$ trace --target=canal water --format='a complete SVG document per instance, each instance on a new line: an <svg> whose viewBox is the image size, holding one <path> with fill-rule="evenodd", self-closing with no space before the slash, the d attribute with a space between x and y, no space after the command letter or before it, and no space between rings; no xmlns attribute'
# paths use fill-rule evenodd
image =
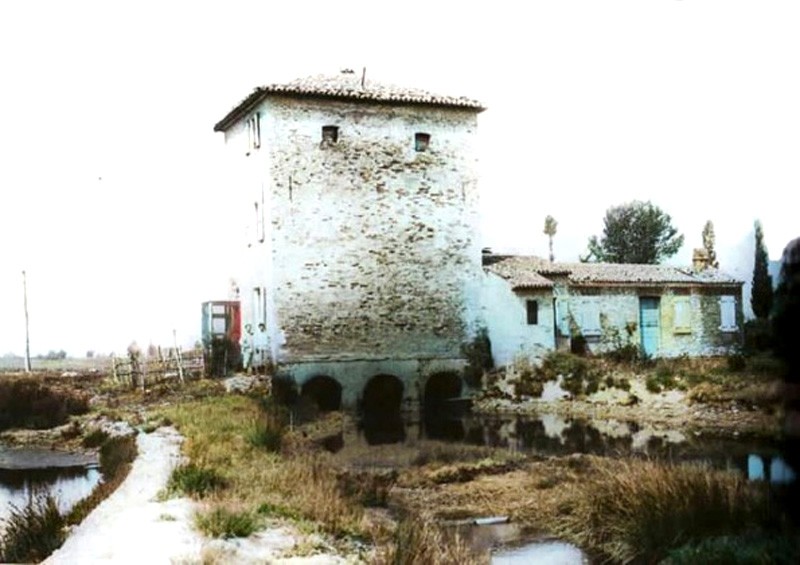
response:
<svg viewBox="0 0 800 565"><path fill-rule="evenodd" d="M0 532L4 529L3 523L10 515L13 507L23 508L39 493L49 493L54 496L62 513L68 512L76 503L90 494L102 479L96 456L60 452L48 450L0 447Z"/></svg>
<svg viewBox="0 0 800 565"><path fill-rule="evenodd" d="M716 468L736 471L751 480L782 484L796 480L796 472L783 460L778 440L762 437L728 436L688 433L673 429L643 425L630 421L572 418L554 414L490 416L466 413L456 417L436 413L416 420L397 416L361 420L356 434L347 434L338 445L338 449L351 447L362 448L384 444L403 444L411 447L425 440L431 440L507 449L516 452L546 456L580 453L619 457L645 457L678 462L702 462ZM471 525L462 531L476 548L492 548L492 563L501 564L530 563L566 564L588 563L588 559L579 548L558 540L523 540L513 524L502 523L488 526Z"/></svg>

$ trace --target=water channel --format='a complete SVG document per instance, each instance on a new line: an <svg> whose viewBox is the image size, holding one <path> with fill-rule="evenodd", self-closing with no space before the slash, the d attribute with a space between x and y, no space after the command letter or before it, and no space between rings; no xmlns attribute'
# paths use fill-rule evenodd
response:
<svg viewBox="0 0 800 565"><path fill-rule="evenodd" d="M13 507L24 508L37 493L46 492L54 496L62 513L68 512L76 503L90 494L102 479L97 457L93 455L70 453L41 449L0 447L0 532L4 522L9 516Z"/></svg>

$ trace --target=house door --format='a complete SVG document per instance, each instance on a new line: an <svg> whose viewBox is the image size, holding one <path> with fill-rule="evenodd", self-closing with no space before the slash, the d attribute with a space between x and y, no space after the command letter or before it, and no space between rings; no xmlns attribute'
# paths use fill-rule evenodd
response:
<svg viewBox="0 0 800 565"><path fill-rule="evenodd" d="M644 355L648 357L652 357L656 355L658 351L660 334L659 317L659 303L660 299L656 297L640 297L640 314L641 344Z"/></svg>

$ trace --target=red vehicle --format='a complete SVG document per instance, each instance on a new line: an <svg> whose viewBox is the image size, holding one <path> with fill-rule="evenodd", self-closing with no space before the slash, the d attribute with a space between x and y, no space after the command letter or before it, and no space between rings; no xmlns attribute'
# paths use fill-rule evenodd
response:
<svg viewBox="0 0 800 565"><path fill-rule="evenodd" d="M235 300L227 301L210 301L202 303L202 322L201 337L204 349L206 370L208 374L215 376L225 376L231 372L241 369L242 360L240 347L241 331L241 313L240 302Z"/></svg>

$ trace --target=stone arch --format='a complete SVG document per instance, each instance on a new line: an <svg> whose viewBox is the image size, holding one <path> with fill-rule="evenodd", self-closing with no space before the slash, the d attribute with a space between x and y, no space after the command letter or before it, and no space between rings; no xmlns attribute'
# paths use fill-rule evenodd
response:
<svg viewBox="0 0 800 565"><path fill-rule="evenodd" d="M302 385L301 392L301 397L314 402L320 411L332 411L341 409L342 389L341 384L332 377L325 375L317 375L308 380Z"/></svg>
<svg viewBox="0 0 800 565"><path fill-rule="evenodd" d="M426 382L424 390L424 406L426 413L439 411L443 409L448 399L460 397L463 389L463 381L461 375L456 371L444 371L430 375Z"/></svg>
<svg viewBox="0 0 800 565"><path fill-rule="evenodd" d="M381 414L395 413L400 411L402 403L404 388L402 381L394 375L380 374L371 378L366 384L363 391L362 404L362 408L365 414L372 414L376 415Z"/></svg>
<svg viewBox="0 0 800 565"><path fill-rule="evenodd" d="M463 379L458 371L443 371L432 374L427 378L423 393L424 421L425 433L428 438L455 441L459 441L463 439L465 433L463 424L460 418L454 417L458 415L455 407L447 402L448 399L460 397L463 389Z"/></svg>

